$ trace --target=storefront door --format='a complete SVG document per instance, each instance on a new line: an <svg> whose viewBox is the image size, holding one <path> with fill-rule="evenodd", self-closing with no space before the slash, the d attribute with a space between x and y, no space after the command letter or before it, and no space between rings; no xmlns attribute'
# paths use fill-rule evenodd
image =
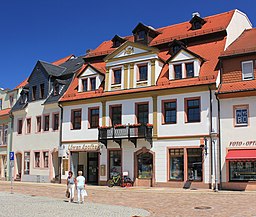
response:
<svg viewBox="0 0 256 217"><path fill-rule="evenodd" d="M98 184L98 152L88 152L87 163L88 166L86 167L88 168L87 171L87 178L88 176L87 183L90 184Z"/></svg>

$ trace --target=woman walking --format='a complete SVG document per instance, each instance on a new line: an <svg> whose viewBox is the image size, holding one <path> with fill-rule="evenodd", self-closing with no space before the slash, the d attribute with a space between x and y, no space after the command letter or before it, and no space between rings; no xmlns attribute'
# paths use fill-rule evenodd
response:
<svg viewBox="0 0 256 217"><path fill-rule="evenodd" d="M84 196L87 196L87 193L85 189L85 178L86 177L82 176L82 171L78 171L78 177L76 179L76 184L78 195L78 203L79 203L83 204L84 202ZM80 197L81 199L83 201L80 201Z"/></svg>
<svg viewBox="0 0 256 217"><path fill-rule="evenodd" d="M75 184L75 178L73 176L73 172L71 171L69 171L67 181L67 187L69 191L70 195L70 202L74 202L74 198Z"/></svg>

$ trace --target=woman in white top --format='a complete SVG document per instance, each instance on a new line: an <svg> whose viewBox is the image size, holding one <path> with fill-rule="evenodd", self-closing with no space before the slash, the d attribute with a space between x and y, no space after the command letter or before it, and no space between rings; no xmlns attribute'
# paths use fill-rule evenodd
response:
<svg viewBox="0 0 256 217"><path fill-rule="evenodd" d="M78 171L78 177L76 179L76 185L78 193L78 203L84 203L84 196L87 196L87 193L85 189L85 178L86 177L82 176L82 171ZM81 202L80 200L80 196L82 200Z"/></svg>

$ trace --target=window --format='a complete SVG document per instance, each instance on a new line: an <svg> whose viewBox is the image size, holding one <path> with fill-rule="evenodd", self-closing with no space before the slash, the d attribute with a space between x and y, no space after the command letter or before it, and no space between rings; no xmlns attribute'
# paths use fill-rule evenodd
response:
<svg viewBox="0 0 256 217"><path fill-rule="evenodd" d="M187 164L188 168L187 169L188 175L188 179L192 181L202 181L202 149L200 148L188 148L187 151Z"/></svg>
<svg viewBox="0 0 256 217"><path fill-rule="evenodd" d="M254 79L254 72L253 65L253 61L244 61L246 62L242 62L242 79L245 80L250 80Z"/></svg>
<svg viewBox="0 0 256 217"><path fill-rule="evenodd" d="M98 128L99 124L99 108L89 108L89 128Z"/></svg>
<svg viewBox="0 0 256 217"><path fill-rule="evenodd" d="M75 130L81 129L81 109L77 110L72 110L71 113L71 117L72 129Z"/></svg>
<svg viewBox="0 0 256 217"><path fill-rule="evenodd" d="M3 125L3 131L4 129L3 136L3 145L7 145L8 141L8 125Z"/></svg>
<svg viewBox="0 0 256 217"><path fill-rule="evenodd" d="M0 99L0 110L2 110L2 99Z"/></svg>
<svg viewBox="0 0 256 217"><path fill-rule="evenodd" d="M185 104L186 108L185 109L187 118L186 122L190 123L193 122L200 122L200 99L185 99Z"/></svg>
<svg viewBox="0 0 256 217"><path fill-rule="evenodd" d="M44 168L48 168L49 160L49 152L43 152L43 164Z"/></svg>
<svg viewBox="0 0 256 217"><path fill-rule="evenodd" d="M144 81L148 80L148 66L146 65L141 65L143 66L139 66L139 81Z"/></svg>
<svg viewBox="0 0 256 217"><path fill-rule="evenodd" d="M59 114L57 113L55 114L53 114L53 129L54 131L59 130Z"/></svg>
<svg viewBox="0 0 256 217"><path fill-rule="evenodd" d="M27 130L26 128L27 132L25 133L30 134L31 132L31 118L27 118L26 122L27 124Z"/></svg>
<svg viewBox="0 0 256 217"><path fill-rule="evenodd" d="M28 175L30 172L30 152L24 152L24 174Z"/></svg>
<svg viewBox="0 0 256 217"><path fill-rule="evenodd" d="M110 115L112 126L114 126L118 124L121 124L122 122L122 109L121 105L119 106L111 106L110 109L110 113L111 111Z"/></svg>
<svg viewBox="0 0 256 217"><path fill-rule="evenodd" d="M88 89L88 79L82 79L83 92L86 92Z"/></svg>
<svg viewBox="0 0 256 217"><path fill-rule="evenodd" d="M148 122L149 111L148 107L148 103L139 104L141 103L137 104L136 103L137 109L136 108L137 114L136 112L137 119L137 123L143 124L147 124Z"/></svg>
<svg viewBox="0 0 256 217"><path fill-rule="evenodd" d="M13 105L14 100L14 96L12 95L9 96L10 107L14 106Z"/></svg>
<svg viewBox="0 0 256 217"><path fill-rule="evenodd" d="M21 104L25 104L27 102L28 98L28 92L23 93L25 92L21 93L20 102Z"/></svg>
<svg viewBox="0 0 256 217"><path fill-rule="evenodd" d="M91 91L92 90L96 90L96 78L90 78Z"/></svg>
<svg viewBox="0 0 256 217"><path fill-rule="evenodd" d="M121 42L117 40L115 40L113 44L113 47L119 47L121 44Z"/></svg>
<svg viewBox="0 0 256 217"><path fill-rule="evenodd" d="M55 96L58 95L59 95L59 85L60 84L56 83L54 85L54 91L53 92Z"/></svg>
<svg viewBox="0 0 256 217"><path fill-rule="evenodd" d="M36 91L37 87L35 86L33 86L32 89L32 100L35 100L36 98Z"/></svg>
<svg viewBox="0 0 256 217"><path fill-rule="evenodd" d="M40 88L39 97L40 99L44 98L44 84L40 84Z"/></svg>
<svg viewBox="0 0 256 217"><path fill-rule="evenodd" d="M181 49L181 45L176 44L176 46L175 44L172 48L173 54L175 54Z"/></svg>
<svg viewBox="0 0 256 217"><path fill-rule="evenodd" d="M117 70L113 70L114 76L114 84L121 84L121 69L115 69Z"/></svg>
<svg viewBox="0 0 256 217"><path fill-rule="evenodd" d="M186 77L189 78L190 78L194 77L194 63L193 62L191 63L187 63L185 64L186 70Z"/></svg>
<svg viewBox="0 0 256 217"><path fill-rule="evenodd" d="M146 153L142 153L137 156L138 173L137 177L142 179L145 178L145 179L152 178L153 162L153 157L151 153L147 152Z"/></svg>
<svg viewBox="0 0 256 217"><path fill-rule="evenodd" d="M171 180L175 180L182 181L184 180L184 149L171 149L169 150L170 158L170 175L169 179Z"/></svg>
<svg viewBox="0 0 256 217"><path fill-rule="evenodd" d="M37 132L41 132L41 116L37 116L39 117L36 117L37 125L36 133Z"/></svg>
<svg viewBox="0 0 256 217"><path fill-rule="evenodd" d="M256 161L254 160L250 160L252 161L230 161L229 164L229 181L255 181L256 179Z"/></svg>
<svg viewBox="0 0 256 217"><path fill-rule="evenodd" d="M44 131L49 131L49 115L45 115L44 118Z"/></svg>
<svg viewBox="0 0 256 217"><path fill-rule="evenodd" d="M35 162L35 167L39 168L40 166L40 152L34 152Z"/></svg>
<svg viewBox="0 0 256 217"><path fill-rule="evenodd" d="M0 125L0 145L3 145L3 127L4 126Z"/></svg>
<svg viewBox="0 0 256 217"><path fill-rule="evenodd" d="M248 126L248 114L249 106L247 105L243 105L245 106L234 106L235 116L235 126Z"/></svg>
<svg viewBox="0 0 256 217"><path fill-rule="evenodd" d="M177 120L177 104L176 100L172 101L168 101L163 103L163 110L164 124L176 124Z"/></svg>
<svg viewBox="0 0 256 217"><path fill-rule="evenodd" d="M146 35L145 31L141 30L143 31L139 31L137 34L137 40L144 40L146 36Z"/></svg>
<svg viewBox="0 0 256 217"><path fill-rule="evenodd" d="M176 65L174 65L174 67L175 79L182 79L182 65L180 64Z"/></svg>
<svg viewBox="0 0 256 217"><path fill-rule="evenodd" d="M121 174L122 170L122 151L120 150L109 150L109 178L113 178L111 177L118 175L123 175Z"/></svg>
<svg viewBox="0 0 256 217"><path fill-rule="evenodd" d="M202 25L200 21L195 21L193 24L193 29L195 30L203 28L202 27Z"/></svg>
<svg viewBox="0 0 256 217"><path fill-rule="evenodd" d="M23 122L21 118L19 121L18 119L18 124L17 128L18 134L22 134L22 128Z"/></svg>

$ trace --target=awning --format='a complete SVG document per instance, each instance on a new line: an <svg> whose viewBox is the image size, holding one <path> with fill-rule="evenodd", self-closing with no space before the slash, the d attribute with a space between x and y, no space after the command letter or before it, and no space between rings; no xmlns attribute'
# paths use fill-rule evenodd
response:
<svg viewBox="0 0 256 217"><path fill-rule="evenodd" d="M256 149L251 150L247 149L242 149L244 150L229 150L227 155L226 156L226 160L244 160L255 159L256 161Z"/></svg>

